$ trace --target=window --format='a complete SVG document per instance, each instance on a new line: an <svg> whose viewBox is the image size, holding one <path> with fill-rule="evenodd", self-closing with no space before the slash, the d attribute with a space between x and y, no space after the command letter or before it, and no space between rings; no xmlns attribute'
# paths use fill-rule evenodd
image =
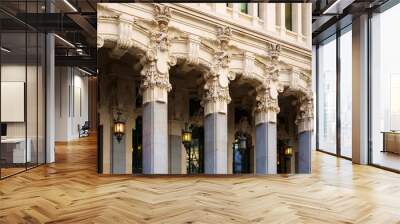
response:
<svg viewBox="0 0 400 224"><path fill-rule="evenodd" d="M347 29L342 32L339 43L340 47L340 154L345 157L352 158L352 93L352 38L351 25Z"/></svg>
<svg viewBox="0 0 400 224"><path fill-rule="evenodd" d="M292 4L290 3L285 3L285 26L287 30L293 30L292 23Z"/></svg>
<svg viewBox="0 0 400 224"><path fill-rule="evenodd" d="M261 3L257 3L257 11L258 9L257 14L257 16L262 19L264 18L263 9L264 9L264 5Z"/></svg>
<svg viewBox="0 0 400 224"><path fill-rule="evenodd" d="M247 14L248 12L248 4L246 3L239 3L239 8L240 12L245 13Z"/></svg>
<svg viewBox="0 0 400 224"><path fill-rule="evenodd" d="M397 170L400 170L400 155L395 153L400 153L400 116L400 64L398 60L398 53L400 49L398 42L400 38L400 31L393 28L398 26L398 21L400 21L400 3L379 14L375 14L371 19L371 48L371 58L370 97L370 129L372 145L372 151L370 154L373 164L382 166Z"/></svg>
<svg viewBox="0 0 400 224"><path fill-rule="evenodd" d="M334 36L324 43L320 44L318 50L318 90L318 104L317 108L318 112L318 146L320 150L332 153L336 153L336 90L336 36Z"/></svg>

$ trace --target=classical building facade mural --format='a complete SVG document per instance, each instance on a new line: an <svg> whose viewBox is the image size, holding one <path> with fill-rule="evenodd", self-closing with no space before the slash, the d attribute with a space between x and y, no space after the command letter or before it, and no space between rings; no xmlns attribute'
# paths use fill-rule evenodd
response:
<svg viewBox="0 0 400 224"><path fill-rule="evenodd" d="M103 169L103 173L116 173L175 174L196 173L219 174L242 173L273 174L287 172L296 173L309 173L311 169L311 137L313 130L313 101L311 73L311 4L233 3L184 3L168 4L132 3L99 3L98 8L97 43L99 51L98 55L100 100L99 105L100 144ZM113 132L113 127L118 114L125 125L123 139L117 140ZM191 132L190 142L182 142L182 133Z"/></svg>

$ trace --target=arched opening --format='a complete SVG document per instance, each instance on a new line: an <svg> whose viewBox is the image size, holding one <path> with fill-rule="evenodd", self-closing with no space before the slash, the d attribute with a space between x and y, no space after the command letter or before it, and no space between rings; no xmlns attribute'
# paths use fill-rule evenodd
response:
<svg viewBox="0 0 400 224"><path fill-rule="evenodd" d="M200 66L187 64L184 60L178 59L178 64L170 69L170 81L172 88L168 95L168 124L169 128L168 132L169 138L169 173L174 174L195 174L204 173L204 149L205 145L204 138L204 111L201 104L203 85L203 71ZM191 138L189 142L184 143L181 136L184 130L191 132Z"/></svg>
<svg viewBox="0 0 400 224"><path fill-rule="evenodd" d="M111 49L106 48L102 48L98 50L99 58L98 65L99 73L98 78L99 92L98 115L98 123L102 133L98 135L98 153L101 160L97 162L102 165L102 173L120 174L133 173L142 173L143 163L142 146L143 128L143 113L142 98L139 92L141 78L140 73L142 69L140 62L141 55L143 55L143 51L132 49L131 53L125 54L119 58L115 58L110 56ZM113 128L117 120L124 124L122 136L118 139Z"/></svg>
<svg viewBox="0 0 400 224"><path fill-rule="evenodd" d="M247 79L241 74L239 74L234 81L231 82L229 88L230 92L231 102L228 106L228 173L255 173L255 141L254 110L256 102L256 87L261 83L258 83L253 80Z"/></svg>
<svg viewBox="0 0 400 224"><path fill-rule="evenodd" d="M287 90L280 94L278 99L280 110L277 116L277 156L278 154L277 163L277 169L278 173L295 173L297 169L298 148L297 129L295 122L297 114L297 101L298 99L295 93L290 91L291 90Z"/></svg>

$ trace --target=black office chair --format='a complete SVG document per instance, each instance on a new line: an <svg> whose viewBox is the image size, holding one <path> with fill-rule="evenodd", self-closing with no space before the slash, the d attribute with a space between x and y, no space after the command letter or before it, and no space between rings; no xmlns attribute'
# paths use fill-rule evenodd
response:
<svg viewBox="0 0 400 224"><path fill-rule="evenodd" d="M89 134L90 124L89 126L89 121L85 121L84 125L81 127L79 127L81 125L78 125L79 132L79 138L83 137L87 137Z"/></svg>

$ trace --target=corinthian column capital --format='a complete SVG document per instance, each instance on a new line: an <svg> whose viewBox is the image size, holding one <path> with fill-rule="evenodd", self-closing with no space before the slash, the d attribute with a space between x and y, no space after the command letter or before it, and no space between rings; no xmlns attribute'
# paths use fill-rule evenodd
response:
<svg viewBox="0 0 400 224"><path fill-rule="evenodd" d="M219 44L218 49L214 51L214 56L211 67L209 72L205 73L204 77L205 79L205 83L204 87L205 93L201 104L205 107L205 116L211 113L227 113L227 105L231 100L229 93L229 82L235 79L235 73L230 70L230 58L231 56L229 52L228 46L232 33L230 27L219 27L217 30L217 39Z"/></svg>
<svg viewBox="0 0 400 224"><path fill-rule="evenodd" d="M256 89L256 96L255 119L255 125L257 125L261 123L271 122L275 123L276 122L276 118L277 112L278 114L280 110L278 102L278 92L277 83L275 82L265 82L265 83Z"/></svg>
<svg viewBox="0 0 400 224"><path fill-rule="evenodd" d="M170 55L170 40L168 34L168 24L171 16L169 7L158 4L155 4L154 11L155 20L157 23L157 30L150 32L150 41L146 53L141 62L143 66L141 73L143 78L142 80L141 89L143 96L143 103L151 102L152 101L167 102L168 93L172 88L169 79L169 71L170 67L175 65L177 60L174 56Z"/></svg>

